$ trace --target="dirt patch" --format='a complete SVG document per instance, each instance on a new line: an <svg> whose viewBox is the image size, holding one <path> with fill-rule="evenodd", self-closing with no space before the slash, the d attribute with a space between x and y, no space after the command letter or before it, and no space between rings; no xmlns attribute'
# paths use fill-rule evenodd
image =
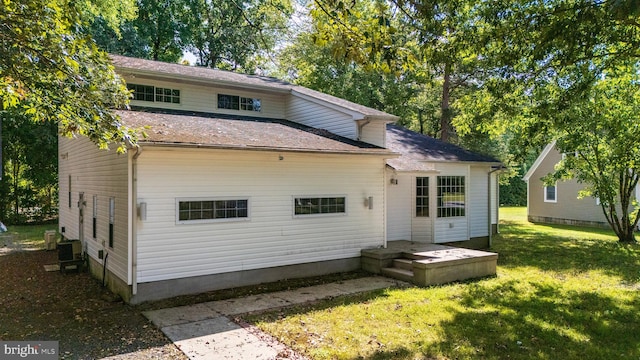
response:
<svg viewBox="0 0 640 360"><path fill-rule="evenodd" d="M57 264L57 252L39 250L35 251L0 251L0 339L6 341L35 340L48 340L59 341L62 359L94 359L108 357L115 359L188 359L157 328L141 315L140 310L124 303L114 296L87 273L78 273L71 271L63 274L58 271L46 272L44 265Z"/></svg>

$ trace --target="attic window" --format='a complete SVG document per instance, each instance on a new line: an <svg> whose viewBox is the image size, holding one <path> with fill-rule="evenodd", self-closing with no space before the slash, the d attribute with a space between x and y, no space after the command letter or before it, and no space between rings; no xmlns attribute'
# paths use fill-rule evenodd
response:
<svg viewBox="0 0 640 360"><path fill-rule="evenodd" d="M243 97L231 95L223 94L218 94L218 108L221 109L239 110L250 111L261 111L261 99Z"/></svg>
<svg viewBox="0 0 640 360"><path fill-rule="evenodd" d="M127 84L127 88L133 91L133 100L153 102L158 102L178 104L180 103L180 90L176 89L163 88L145 85L133 84Z"/></svg>

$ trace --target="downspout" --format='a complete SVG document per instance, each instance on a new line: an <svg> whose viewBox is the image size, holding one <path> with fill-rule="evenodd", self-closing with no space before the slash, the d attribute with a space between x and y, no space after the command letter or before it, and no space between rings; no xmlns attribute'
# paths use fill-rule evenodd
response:
<svg viewBox="0 0 640 360"><path fill-rule="evenodd" d="M137 227L136 225L138 220L137 211L137 166L136 161L141 154L143 149L138 145L135 146L136 151L132 158L132 170L131 174L132 178L131 182L132 186L131 202L132 206L133 214L131 218L132 224L131 245L132 249L131 252L132 270L132 294L134 297L137 293Z"/></svg>
<svg viewBox="0 0 640 360"><path fill-rule="evenodd" d="M488 221L489 243L489 248L491 248L493 239L492 223L491 219L492 217L492 213L491 209L492 205L491 196L492 191L491 177L494 172L502 171L504 168L502 165L492 170L488 174ZM496 225L499 221L498 214L498 205L496 208ZM497 199L498 193L496 189L496 202L499 202L498 197ZM496 186L498 187L499 182L496 176Z"/></svg>
<svg viewBox="0 0 640 360"><path fill-rule="evenodd" d="M362 129L372 121L368 120L364 121L366 122L359 123L357 129L358 131L357 136L357 140L361 140L362 130Z"/></svg>

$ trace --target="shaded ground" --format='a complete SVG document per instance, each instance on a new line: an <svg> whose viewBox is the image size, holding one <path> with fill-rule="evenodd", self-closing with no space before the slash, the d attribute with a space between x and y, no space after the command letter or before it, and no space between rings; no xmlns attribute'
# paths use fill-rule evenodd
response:
<svg viewBox="0 0 640 360"><path fill-rule="evenodd" d="M114 356L118 359L187 359L178 349L134 307L125 304L102 287L100 283L87 273L78 273L71 271L63 274L58 271L46 272L43 265L57 263L57 253L53 251L9 251L5 248L0 253L0 339L5 341L38 340L44 341L48 340L59 341L61 355L61 359L93 359Z"/></svg>
<svg viewBox="0 0 640 360"><path fill-rule="evenodd" d="M81 273L70 270L64 274L58 271L46 272L44 265L57 264L57 251L44 251L44 242L40 239L32 241L28 240L15 242L9 248L0 240L0 323L0 340L9 341L34 340L47 341L59 341L61 359L92 359L107 358L111 360L132 359L188 359L167 337L142 315L141 311L158 309L298 288L367 276L366 272L354 272L300 279L291 279L270 283L185 296L133 306L125 304L117 297L102 287L100 282L85 272Z"/></svg>

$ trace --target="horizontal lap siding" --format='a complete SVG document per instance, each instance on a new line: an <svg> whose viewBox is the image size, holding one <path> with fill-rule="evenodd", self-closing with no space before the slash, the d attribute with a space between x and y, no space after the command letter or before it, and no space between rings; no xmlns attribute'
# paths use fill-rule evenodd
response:
<svg viewBox="0 0 640 360"><path fill-rule="evenodd" d="M488 167L472 167L471 170L470 187L469 185L470 192L469 197L470 203L468 206L469 212L470 236L473 237L489 236L489 196L488 192L489 190Z"/></svg>
<svg viewBox="0 0 640 360"><path fill-rule="evenodd" d="M144 282L345 258L360 256L360 249L381 246L384 240L383 159L370 157L286 154L279 161L279 154L270 152L159 150L146 148L138 160L138 202L147 202L147 219L137 223L138 271L138 282ZM244 221L191 224L176 224L176 198L226 197L249 198L250 220ZM293 196L347 196L347 215L293 218ZM364 198L374 196L374 208L370 210L364 206Z"/></svg>
<svg viewBox="0 0 640 360"><path fill-rule="evenodd" d="M84 137L73 139L61 137L59 141L59 174L60 204L59 227L65 227L65 236L70 239L77 239L79 235L79 224L78 201L80 192L84 192L84 199L86 203L83 230L89 256L98 260L98 251L103 249L109 254L107 268L123 281L128 282L128 178L127 174L128 164L128 155L116 154L115 147L111 150L100 150L91 142ZM109 197L115 197L114 249L108 248L109 208ZM97 223L97 238L93 238L92 229L93 203L94 195L98 196ZM68 175L72 175L72 207L68 207Z"/></svg>
<svg viewBox="0 0 640 360"><path fill-rule="evenodd" d="M371 121L362 127L362 130L360 136L360 140L381 147L385 147L386 123L385 121Z"/></svg>
<svg viewBox="0 0 640 360"><path fill-rule="evenodd" d="M289 120L313 127L327 130L335 134L355 140L357 138L356 129L356 124L352 116L312 102L295 96L290 96L287 106L286 117Z"/></svg>
<svg viewBox="0 0 640 360"><path fill-rule="evenodd" d="M285 115L284 111L285 98L289 94L269 94L262 92L257 92L232 90L211 86L203 86L138 78L124 77L128 83L153 86L180 90L180 104L156 102L140 101L132 100L131 105L138 106L163 108L176 110L193 111L212 113L275 118L282 119ZM217 94L222 94L238 96L250 98L257 98L261 100L261 112L251 111L220 109L217 108Z"/></svg>
<svg viewBox="0 0 640 360"><path fill-rule="evenodd" d="M413 177L407 174L401 174L393 175L393 172L388 171L386 183L388 187L387 198L387 219L387 233L388 241L401 240L411 240L411 220L413 216L413 207L414 202L412 198ZM391 178L397 179L397 185L390 184Z"/></svg>
<svg viewBox="0 0 640 360"><path fill-rule="evenodd" d="M557 202L544 202L544 184L541 178L545 177L548 173L553 173L555 164L561 160L561 155L556 149L552 149L530 178L528 188L528 215L542 217L588 221L607 222L603 214L601 208L593 197L586 197L582 199L578 199L578 194L586 185L578 183L576 180L557 181Z"/></svg>

